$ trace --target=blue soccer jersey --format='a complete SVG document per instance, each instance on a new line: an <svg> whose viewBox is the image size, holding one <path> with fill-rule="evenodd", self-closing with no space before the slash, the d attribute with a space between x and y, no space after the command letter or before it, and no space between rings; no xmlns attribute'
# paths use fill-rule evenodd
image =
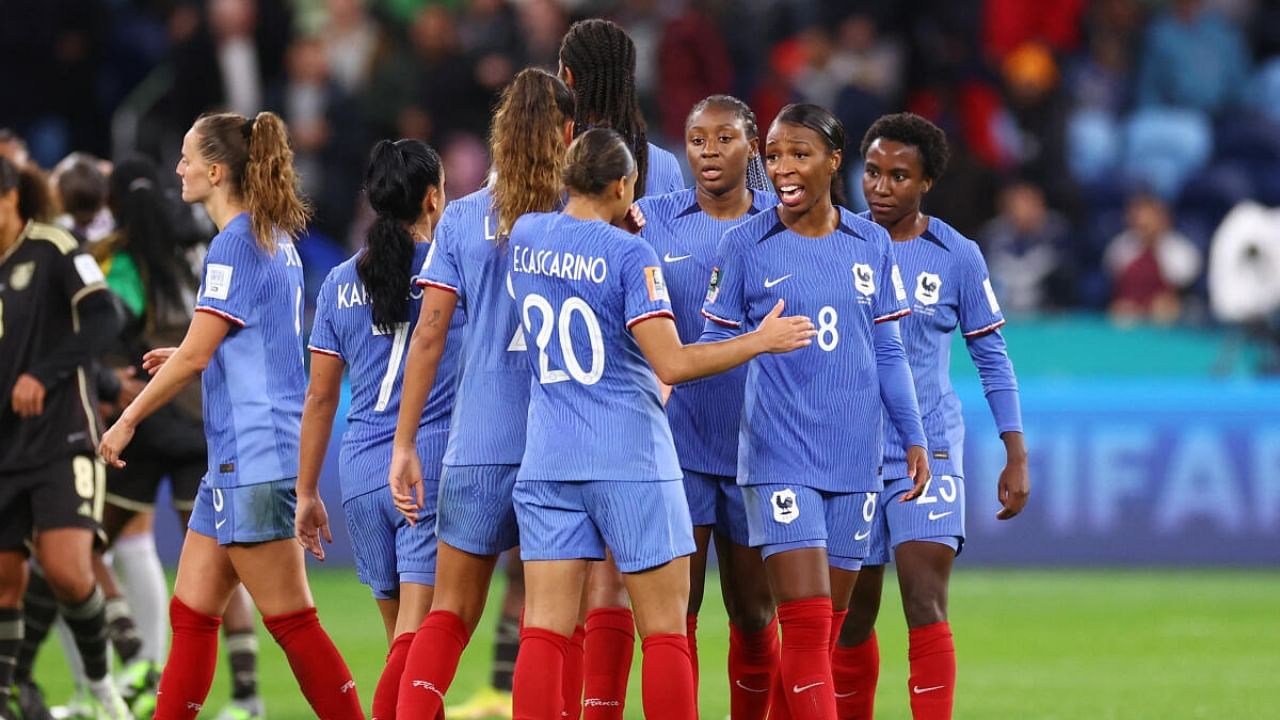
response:
<svg viewBox="0 0 1280 720"><path fill-rule="evenodd" d="M762 193L754 193L753 205L743 217L731 220L719 220L702 211L696 200L695 190L689 189L661 196L645 198L638 202L647 221L641 235L652 244L661 260L681 341L686 344L697 342L702 333L705 321L701 313L719 242L727 230L773 205L774 199ZM743 365L728 372L677 386L673 389L666 408L681 467L701 473L729 477L736 475L738 434L747 368Z"/></svg>
<svg viewBox="0 0 1280 720"><path fill-rule="evenodd" d="M467 326L457 357L459 373L444 465L518 465L524 452L530 376L510 278L508 250L497 236L497 219L489 189L485 188L448 204L436 232L434 241L417 283L456 293Z"/></svg>
<svg viewBox="0 0 1280 720"><path fill-rule="evenodd" d="M351 400L343 442L343 456L358 460L341 477L344 500L386 486L385 469L389 466L401 395L407 346L417 322L423 289L406 286L409 303L407 319L388 333L373 326L371 298L358 276L357 265L363 251L332 269L320 289L309 347L313 351L338 357L346 363L351 387ZM446 350L439 363L433 387L418 426L417 447L425 479L438 479L448 436L449 418L453 405L457 363L457 348L465 320L460 309L451 320ZM421 267L428 253L429 244L417 243L414 249L413 271Z"/></svg>
<svg viewBox="0 0 1280 720"><path fill-rule="evenodd" d="M645 183L645 197L653 197L674 192L684 188L684 179L679 163L674 154L652 143L648 143L648 162Z"/></svg>
<svg viewBox="0 0 1280 720"><path fill-rule="evenodd" d="M683 478L662 404L657 380L630 330L636 323L658 316L674 317L656 251L643 239L599 221L588 221L557 213L536 213L521 217L510 235L513 285L528 340L528 360L534 375L528 420L528 440L518 479L557 481L640 481L677 480Z"/></svg>
<svg viewBox="0 0 1280 720"><path fill-rule="evenodd" d="M232 219L210 243L195 309L226 319L233 326L215 351L202 375L203 411L208 447L208 483L221 488L275 481L296 476L302 407L306 384L302 336L303 272L301 260L293 244L285 237L278 238L274 254L260 250L252 232L248 213L243 213Z"/></svg>
<svg viewBox="0 0 1280 720"><path fill-rule="evenodd" d="M907 316L906 295L885 230L841 208L837 230L823 237L805 237L788 230L774 211L766 211L727 231L720 245L705 302L706 339L718 339L755 329L780 298L786 301L784 314L810 316L819 332L810 346L782 355L761 355L749 363L739 443L738 481L741 485L798 484L829 492L873 492L881 489L882 436L880 418L882 397L895 398L896 416L914 444L925 445L908 371L882 377L881 364L905 366L900 341L877 342L875 326Z"/></svg>
<svg viewBox="0 0 1280 720"><path fill-rule="evenodd" d="M986 393L1017 393L1016 378L998 330L1006 323L989 280L987 266L977 245L937 218L931 218L924 234L912 240L894 243L893 248L907 291L912 314L900 323L902 339L911 368L931 457L931 468L934 476L964 476L962 459L964 432L961 404L950 383L950 356L953 332L958 328L965 337L979 369ZM898 478L907 475L902 437L886 418L885 478ZM998 417L999 431L1022 430L1016 412L1012 418Z"/></svg>

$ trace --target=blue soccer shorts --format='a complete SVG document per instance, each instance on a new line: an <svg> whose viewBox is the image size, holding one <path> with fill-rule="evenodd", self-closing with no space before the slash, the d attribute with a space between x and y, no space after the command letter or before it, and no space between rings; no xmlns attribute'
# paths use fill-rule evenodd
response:
<svg viewBox="0 0 1280 720"><path fill-rule="evenodd" d="M747 518L742 489L733 477L715 475L684 469L684 487L693 526L713 526L716 532L728 537L735 544L746 546L749 540Z"/></svg>
<svg viewBox="0 0 1280 720"><path fill-rule="evenodd" d="M761 548L762 559L789 550L808 548L825 548L832 567L852 572L859 570L870 549L870 534L876 511L878 493L864 492L840 493L827 492L796 484L764 484L742 486L749 528L749 546Z"/></svg>
<svg viewBox="0 0 1280 720"><path fill-rule="evenodd" d="M965 538L965 494L963 478L949 475L934 475L919 497L907 503L900 502L900 498L914 486L910 477L887 481L880 500L880 508L872 528L870 553L865 561L866 565L884 565L893 560L893 553L897 546L907 541L924 541L947 545L959 554Z"/></svg>
<svg viewBox="0 0 1280 720"><path fill-rule="evenodd" d="M214 539L221 545L259 543L295 537L294 525L296 505L295 478L226 488L214 488L206 477L200 484L188 526L193 531Z"/></svg>
<svg viewBox="0 0 1280 720"><path fill-rule="evenodd" d="M396 508L388 488L384 487L345 500L343 504L359 580L370 588L375 598L380 600L398 598L400 585L406 583L434 586L437 560L436 524L437 482L424 480L424 507L419 511L417 524L412 525Z"/></svg>
<svg viewBox="0 0 1280 720"><path fill-rule="evenodd" d="M443 468L439 485L436 533L438 540L454 548L476 555L497 555L520 544L519 531L512 498L519 465L481 465L447 466Z"/></svg>

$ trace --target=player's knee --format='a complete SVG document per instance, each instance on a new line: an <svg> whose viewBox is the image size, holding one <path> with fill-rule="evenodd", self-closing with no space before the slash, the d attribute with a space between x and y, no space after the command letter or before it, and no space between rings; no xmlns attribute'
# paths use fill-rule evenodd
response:
<svg viewBox="0 0 1280 720"><path fill-rule="evenodd" d="M869 639L874 628L879 608L870 608L860 607L855 601L839 632L838 644L843 647L853 647L861 644Z"/></svg>
<svg viewBox="0 0 1280 720"><path fill-rule="evenodd" d="M82 568L71 568L59 566L43 567L45 576L56 598L63 603L73 604L81 602L93 592L96 582L92 572L88 567Z"/></svg>
<svg viewBox="0 0 1280 720"><path fill-rule="evenodd" d="M729 615L730 623L739 630L748 633L755 633L767 627L772 620L775 612L771 601L767 600L751 602L744 602L740 599L734 605Z"/></svg>
<svg viewBox="0 0 1280 720"><path fill-rule="evenodd" d="M937 592L925 592L917 591L903 597L904 612L908 626L914 628L947 620L945 594Z"/></svg>

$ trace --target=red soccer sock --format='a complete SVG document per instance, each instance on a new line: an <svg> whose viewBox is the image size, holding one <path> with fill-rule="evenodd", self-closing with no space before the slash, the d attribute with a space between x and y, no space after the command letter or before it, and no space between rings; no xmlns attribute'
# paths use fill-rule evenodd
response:
<svg viewBox="0 0 1280 720"><path fill-rule="evenodd" d="M697 643L697 632L698 616L695 614L689 614L686 618L686 635L691 665L692 673L694 696L697 698L699 677L699 665Z"/></svg>
<svg viewBox="0 0 1280 720"><path fill-rule="evenodd" d="M567 644L562 682L563 711L562 716L571 720L579 720L582 712L585 628L579 624L575 629Z"/></svg>
<svg viewBox="0 0 1280 720"><path fill-rule="evenodd" d="M665 720L696 720L697 714L689 644L687 636L671 633L651 635L643 640L642 689L644 714L646 718L661 718Z"/></svg>
<svg viewBox="0 0 1280 720"><path fill-rule="evenodd" d="M635 633L634 616L629 608L600 608L588 612L584 645L584 687L583 720L623 720L626 694L634 649Z"/></svg>
<svg viewBox="0 0 1280 720"><path fill-rule="evenodd" d="M844 622L850 610L847 609L833 612L831 630L829 640L829 649L833 654L837 646L838 640L843 627Z"/></svg>
<svg viewBox="0 0 1280 720"><path fill-rule="evenodd" d="M469 634L459 615L446 611L431 611L420 626L409 649L401 679L395 715L402 718L435 718L443 713L444 696L453 680L462 654L469 640Z"/></svg>
<svg viewBox="0 0 1280 720"><path fill-rule="evenodd" d="M217 665L218 633L222 618L195 612L175 596L171 599L169 611L172 631L170 654L160 681L155 717L164 720L194 720L199 713L210 689Z"/></svg>
<svg viewBox="0 0 1280 720"><path fill-rule="evenodd" d="M314 606L303 610L263 618L264 625L285 653L291 668L304 695L318 718L325 720L363 719L364 715L353 678L344 660L321 625Z"/></svg>
<svg viewBox="0 0 1280 720"><path fill-rule="evenodd" d="M956 659L952 633L947 621L909 629L909 654L910 672L909 681L910 703L914 720L951 720L953 707L956 670Z"/></svg>
<svg viewBox="0 0 1280 720"><path fill-rule="evenodd" d="M873 631L867 640L853 647L836 647L832 659L837 709L840 720L872 720L875 694L879 671L879 649L876 635Z"/></svg>
<svg viewBox="0 0 1280 720"><path fill-rule="evenodd" d="M563 675L569 639L546 629L525 627L521 633L521 642L514 673L513 704L513 720L560 720L564 686Z"/></svg>
<svg viewBox="0 0 1280 720"><path fill-rule="evenodd" d="M407 632L396 637L390 647L385 665L374 693L371 720L391 720L396 717L396 707L400 683L410 646L416 634Z"/></svg>
<svg viewBox="0 0 1280 720"><path fill-rule="evenodd" d="M728 659L728 668L730 691L730 716L736 720L764 720L768 716L773 686L776 681L779 653L777 617L774 617L766 628L752 633L743 632L731 623L730 628Z"/></svg>
<svg viewBox="0 0 1280 720"><path fill-rule="evenodd" d="M830 638L833 613L830 598L810 598L779 604L778 609L779 622L782 628L781 661L782 693L789 708L791 717L797 720L837 720L831 666Z"/></svg>

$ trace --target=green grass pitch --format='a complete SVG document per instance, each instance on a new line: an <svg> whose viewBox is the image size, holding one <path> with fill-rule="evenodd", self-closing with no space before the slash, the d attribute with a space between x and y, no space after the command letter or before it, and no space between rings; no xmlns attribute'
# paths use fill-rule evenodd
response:
<svg viewBox="0 0 1280 720"><path fill-rule="evenodd" d="M1187 718L1242 719L1280 718L1280 573L1264 571L1185 571L961 570L954 577L950 610L958 648L959 670L956 719L1127 720ZM311 574L321 618L354 671L363 703L368 707L385 655L385 641L374 603L351 571L323 570ZM876 718L907 720L905 628L890 577L879 627L882 663ZM728 703L723 676L728 632L712 578L700 624L701 718L719 720L727 716ZM270 719L311 717L277 646L262 632L261 685ZM461 700L487 679L493 622L487 616L471 644L449 696ZM64 698L70 690L57 642L48 642L36 670L52 703ZM222 665L206 706L211 717L227 696L226 668ZM633 673L626 718L642 718L637 661ZM496 610L500 590L497 586L489 607Z"/></svg>

